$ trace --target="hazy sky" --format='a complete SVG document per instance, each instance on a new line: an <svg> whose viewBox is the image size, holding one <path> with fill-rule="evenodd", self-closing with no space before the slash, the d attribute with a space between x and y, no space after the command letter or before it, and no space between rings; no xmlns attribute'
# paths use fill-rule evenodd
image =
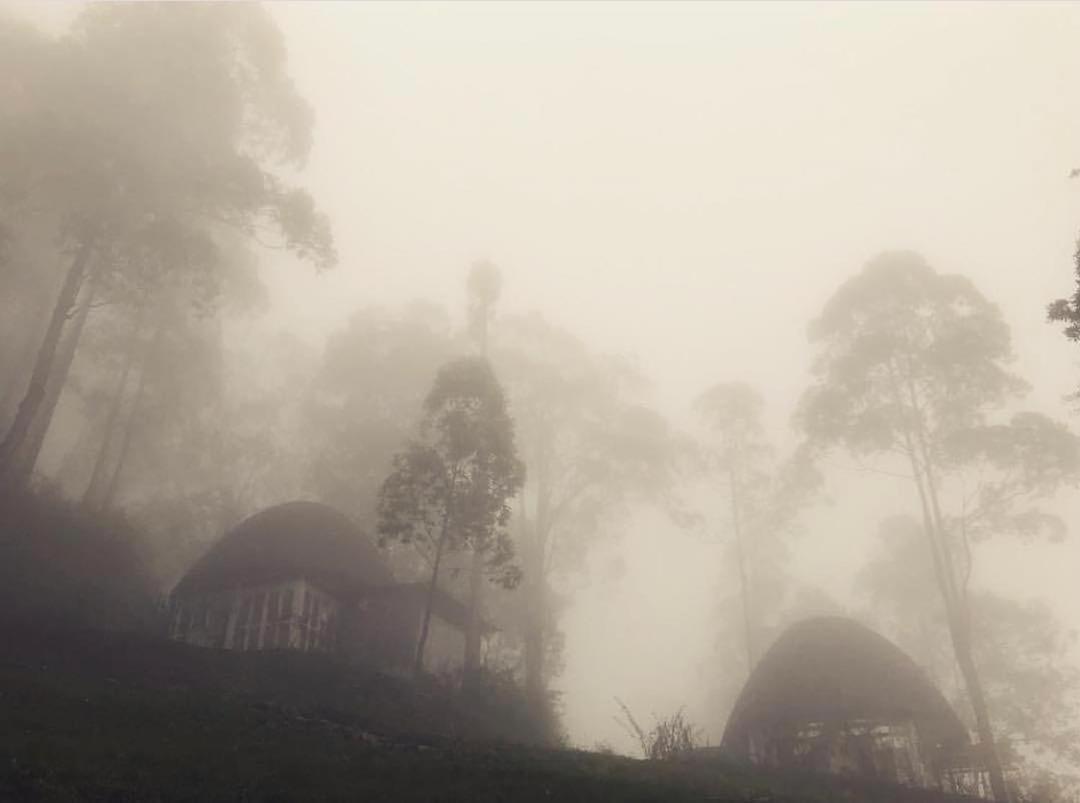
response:
<svg viewBox="0 0 1080 803"><path fill-rule="evenodd" d="M362 304L395 304L421 296L459 308L468 263L488 256L504 269L504 310L538 309L603 350L637 354L667 414L682 417L694 395L718 380L743 379L762 389L779 434L807 378L806 325L837 285L883 248L918 249L941 271L964 272L1003 309L1014 330L1019 370L1034 384L1031 405L1064 416L1061 398L1080 382L1080 352L1044 321L1046 302L1071 290L1071 256L1080 224L1080 185L1066 176L1080 160L1080 7L1066 4L679 4L305 3L272 6L288 38L293 74L318 114L315 147L305 180L333 219L342 265L325 277L288 262L272 266L273 322L317 342ZM612 694L644 713L702 704L700 671L713 644L707 607L725 572L716 546L651 519L629 525L618 573L610 549L594 556L592 579L566 623L569 665L562 681L571 736L582 744L619 739ZM836 466L832 505L817 512L797 557L799 574L843 601L880 517L908 504L909 492ZM980 567L979 582L1019 596L1038 592L1080 627L1080 532L1069 545L1021 553L993 547ZM60 20L66 11L55 6L34 14ZM1068 506L1080 524L1080 491Z"/></svg>
<svg viewBox="0 0 1080 803"><path fill-rule="evenodd" d="M1080 160L1080 8L1064 4L826 5L822 4L482 4L278 5L274 9L289 37L295 75L317 110L319 125L310 181L333 216L344 262L334 277L284 281L297 325L319 332L360 303L401 301L418 294L460 306L463 272L474 257L489 256L505 269L506 309L538 308L600 348L638 354L669 415L682 415L695 394L719 379L748 379L766 393L775 425L782 426L803 386L809 358L804 329L834 288L879 249L919 249L940 270L966 273L1003 308L1014 329L1020 369L1035 386L1032 403L1055 413L1080 379L1079 352L1043 321L1046 302L1071 288L1070 259L1080 224L1080 186L1066 175ZM703 704L713 588L726 577L716 546L651 520L633 523L620 547L622 573L612 551L594 557L594 580L567 621L568 667L562 680L571 735L586 745L600 738L621 743L611 695L620 694L641 714ZM909 490L840 469L832 488L833 504L816 514L796 560L799 574L843 600L880 516L908 503ZM1080 553L1076 543L1038 555L986 554L979 580L1013 594L1042 593L1080 625L1080 594L1074 588Z"/></svg>

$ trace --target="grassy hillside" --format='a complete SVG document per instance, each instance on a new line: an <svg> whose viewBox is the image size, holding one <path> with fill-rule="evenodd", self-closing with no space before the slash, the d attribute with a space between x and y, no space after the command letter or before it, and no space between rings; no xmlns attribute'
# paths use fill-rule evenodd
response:
<svg viewBox="0 0 1080 803"><path fill-rule="evenodd" d="M0 800L141 802L364 801L765 801L937 802L941 796L884 786L845 784L813 776L776 776L712 762L654 763L577 751L542 749L512 742L521 725L502 710L475 708L435 685L417 688L406 682L297 655L226 654L137 638L93 633L40 634L7 627L0 635L6 643L0 663Z"/></svg>

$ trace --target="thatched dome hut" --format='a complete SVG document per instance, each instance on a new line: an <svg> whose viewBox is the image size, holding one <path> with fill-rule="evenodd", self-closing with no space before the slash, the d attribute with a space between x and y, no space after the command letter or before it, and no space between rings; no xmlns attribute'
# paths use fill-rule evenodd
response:
<svg viewBox="0 0 1080 803"><path fill-rule="evenodd" d="M200 558L173 589L171 637L190 644L233 650L291 650L326 652L393 671L410 666L427 600L426 584L397 584L382 553L348 517L323 503L296 501L265 509L231 529ZM464 606L442 589L436 589L432 601L432 613L425 664L430 669L458 667L463 659L465 617Z"/></svg>
<svg viewBox="0 0 1080 803"><path fill-rule="evenodd" d="M807 619L790 627L761 659L739 696L727 724L721 746L725 753L763 765L796 767L874 776L923 785L937 785L949 767L950 758L968 746L968 731L942 694L907 655L885 638L854 621L836 616Z"/></svg>

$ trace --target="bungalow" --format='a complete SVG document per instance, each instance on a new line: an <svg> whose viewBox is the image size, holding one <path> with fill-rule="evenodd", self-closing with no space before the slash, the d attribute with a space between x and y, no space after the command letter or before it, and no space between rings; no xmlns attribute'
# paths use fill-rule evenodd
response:
<svg viewBox="0 0 1080 803"><path fill-rule="evenodd" d="M426 583L396 583L382 554L347 517L325 504L297 501L268 508L246 519L219 539L178 582L170 598L170 638L194 645L237 651L286 650L329 653L397 673L410 670L428 594ZM457 670L463 665L467 615L464 606L442 589L437 589L433 600L431 625L425 652L425 667L428 671Z"/></svg>
<svg viewBox="0 0 1080 803"><path fill-rule="evenodd" d="M720 752L762 766L795 768L875 778L908 785L979 794L987 789L984 771L974 762L968 730L942 694L911 659L888 640L855 621L839 617L819 617L800 621L785 631L755 667L734 706L723 735Z"/></svg>

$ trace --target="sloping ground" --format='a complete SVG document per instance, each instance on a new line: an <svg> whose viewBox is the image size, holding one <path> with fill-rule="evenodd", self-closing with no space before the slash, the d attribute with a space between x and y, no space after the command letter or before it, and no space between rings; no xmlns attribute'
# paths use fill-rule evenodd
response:
<svg viewBox="0 0 1080 803"><path fill-rule="evenodd" d="M417 689L393 678L347 671L329 662L297 660L304 656L230 655L137 639L96 634L42 635L7 629L0 636L0 800L177 803L324 801L735 801L890 803L942 803L942 796L894 787L850 784L816 776L765 775L717 762L653 763L576 751L548 750L509 743L517 726L493 711L470 711L437 687Z"/></svg>

